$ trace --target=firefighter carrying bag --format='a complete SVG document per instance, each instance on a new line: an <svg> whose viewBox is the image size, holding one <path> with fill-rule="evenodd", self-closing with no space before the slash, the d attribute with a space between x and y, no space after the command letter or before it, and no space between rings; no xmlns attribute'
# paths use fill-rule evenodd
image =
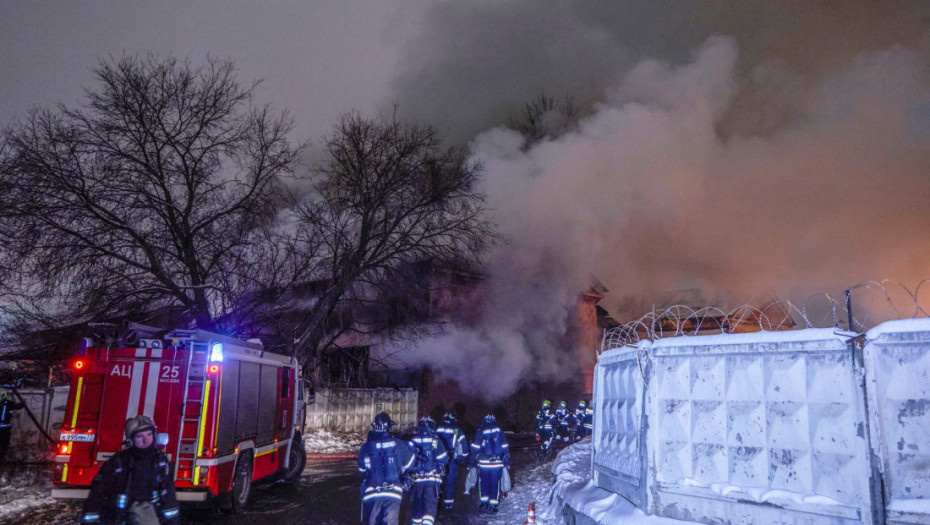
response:
<svg viewBox="0 0 930 525"><path fill-rule="evenodd" d="M464 448L463 443L464 439L460 439L460 432L457 428L453 434L454 451L453 456L454 460L460 463L467 458L467 453Z"/></svg>
<svg viewBox="0 0 930 525"><path fill-rule="evenodd" d="M477 467L471 467L468 471L466 478L465 490L464 493L466 494L470 494L470 490L476 485L478 478Z"/></svg>
<svg viewBox="0 0 930 525"><path fill-rule="evenodd" d="M502 471L502 475L500 481L499 488L502 493L507 493L511 491L512 487L512 483L508 468L504 468Z"/></svg>

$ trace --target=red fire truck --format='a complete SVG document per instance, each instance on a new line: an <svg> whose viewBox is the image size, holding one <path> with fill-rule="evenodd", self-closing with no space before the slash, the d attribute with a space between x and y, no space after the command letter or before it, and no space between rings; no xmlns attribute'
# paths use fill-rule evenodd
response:
<svg viewBox="0 0 930 525"><path fill-rule="evenodd" d="M306 462L302 439L306 404L313 392L301 378L295 358L264 351L260 341L244 341L201 330L163 330L127 323L121 332L104 330L95 338L86 338L71 365L73 375L57 450L52 497L86 499L91 481L104 461L124 447L124 421L139 413L153 418L159 434L156 439L174 465L178 501L219 504L225 511L240 512L247 504L253 483L262 480L298 480Z"/></svg>

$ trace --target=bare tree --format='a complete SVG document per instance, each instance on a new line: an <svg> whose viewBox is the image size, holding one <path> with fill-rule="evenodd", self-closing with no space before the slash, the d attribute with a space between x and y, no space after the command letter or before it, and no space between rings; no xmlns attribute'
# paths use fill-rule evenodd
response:
<svg viewBox="0 0 930 525"><path fill-rule="evenodd" d="M572 99L567 96L560 102L540 91L540 95L524 105L524 110L520 118L510 120L509 126L524 135L527 140L527 148L547 137L555 138L574 128L577 124L579 117L579 112Z"/></svg>
<svg viewBox="0 0 930 525"><path fill-rule="evenodd" d="M280 179L291 174L299 148L292 147L286 137L292 126L289 115L251 104L255 85L240 86L233 62L211 59L198 68L177 59L148 56L102 62L94 71L100 86L86 91L87 104L80 108L38 109L5 133L6 153L0 161L0 284L7 311L36 316L51 315L66 323L161 309L177 309L180 317L207 328L256 290L270 288L267 279L282 276L268 268L278 247L266 227L272 222L281 196Z"/></svg>
<svg viewBox="0 0 930 525"><path fill-rule="evenodd" d="M357 312L378 310L386 306L385 298L397 297L397 289L404 289L411 293L425 282L411 268L426 261L453 265L474 270L479 267L481 255L495 238L493 225L485 218L484 198L477 188L481 166L467 160L463 153L453 148L443 150L433 129L390 119L365 119L353 113L344 116L327 142L327 161L315 172L314 195L295 207L300 230L316 241L315 266L308 278L319 282L314 301L302 313L295 350L310 370L317 367L322 352L346 329L356 330L367 323L381 331L388 324L385 320L359 319ZM398 300L390 303L396 305L416 305L415 301Z"/></svg>

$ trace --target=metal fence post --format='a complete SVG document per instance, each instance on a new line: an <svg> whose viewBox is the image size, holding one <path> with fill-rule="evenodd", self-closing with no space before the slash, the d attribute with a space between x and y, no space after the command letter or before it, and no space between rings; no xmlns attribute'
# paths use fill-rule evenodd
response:
<svg viewBox="0 0 930 525"><path fill-rule="evenodd" d="M850 338L848 342L853 368L859 388L860 405L863 409L864 438L866 442L869 459L870 469L869 487L872 522L877 525L885 525L885 511L883 481L880 460L872 446L873 440L871 425L871 413L869 406L864 356L864 340L865 334L859 334ZM851 289L845 290L849 332L855 333L851 301Z"/></svg>

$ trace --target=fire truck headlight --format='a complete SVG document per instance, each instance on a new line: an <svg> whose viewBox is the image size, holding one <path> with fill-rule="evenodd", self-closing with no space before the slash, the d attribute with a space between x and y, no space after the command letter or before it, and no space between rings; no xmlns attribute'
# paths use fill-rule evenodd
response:
<svg viewBox="0 0 930 525"><path fill-rule="evenodd" d="M210 358L210 362L223 362L223 345L220 343L214 343L211 348Z"/></svg>

